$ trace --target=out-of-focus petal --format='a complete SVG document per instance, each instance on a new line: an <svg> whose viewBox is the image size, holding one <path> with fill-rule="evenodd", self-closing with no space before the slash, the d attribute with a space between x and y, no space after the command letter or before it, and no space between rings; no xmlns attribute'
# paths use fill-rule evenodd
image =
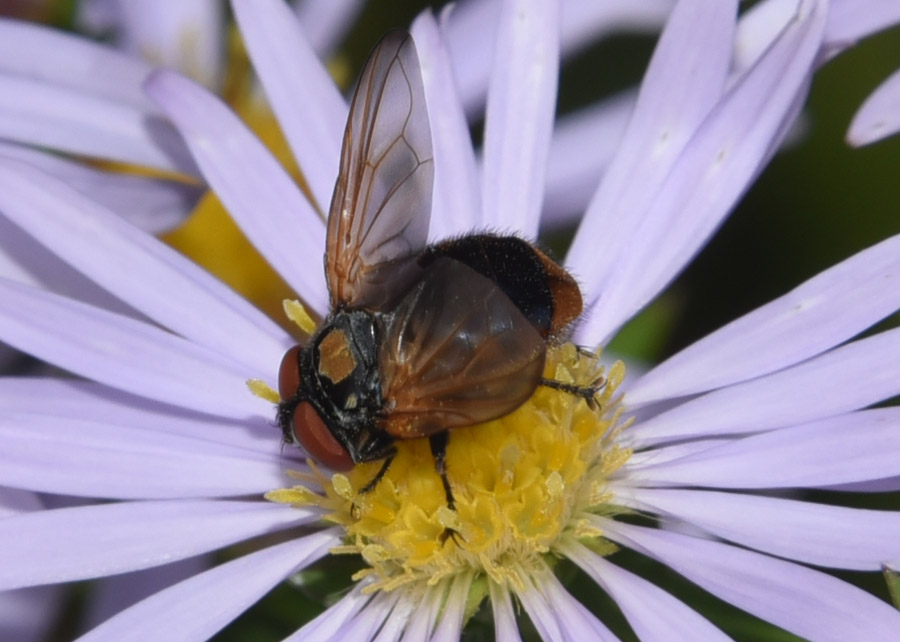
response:
<svg viewBox="0 0 900 642"><path fill-rule="evenodd" d="M612 159L625 131L635 105L635 94L627 92L559 118L549 148L541 226L563 225L574 223L582 216L597 188L601 177Z"/></svg>
<svg viewBox="0 0 900 642"><path fill-rule="evenodd" d="M567 256L567 266L583 279L587 308L596 301L623 253L632 251L630 242L660 187L699 125L722 94L727 73L736 12L736 0L709 3L699 0L689 0L676 6L659 41L647 71L631 118L622 140L597 192L593 197Z"/></svg>
<svg viewBox="0 0 900 642"><path fill-rule="evenodd" d="M829 19L826 28L826 41L832 47L844 48L855 43L863 38L890 27L900 22L900 4L892 0L831 0L829 12Z"/></svg>
<svg viewBox="0 0 900 642"><path fill-rule="evenodd" d="M878 571L886 560L900 559L900 512L870 510L826 505L787 499L741 494L694 490L634 488L631 493L635 501L629 506L642 510L648 510L692 523L718 537L777 556L823 567Z"/></svg>
<svg viewBox="0 0 900 642"><path fill-rule="evenodd" d="M546 169L546 162L555 109L559 59L559 4L553 0L503 0L497 46L503 57L496 57L490 85L485 125L482 191L481 225L507 232L516 231L531 239L537 235Z"/></svg>
<svg viewBox="0 0 900 642"><path fill-rule="evenodd" d="M224 103L198 85L170 71L160 70L152 74L146 85L147 93L165 109L183 135L209 183L242 230L267 260L316 312L322 314L328 310L328 298L321 259L325 245L324 223L286 172L262 144Z"/></svg>
<svg viewBox="0 0 900 642"><path fill-rule="evenodd" d="M865 101L853 118L847 136L849 144L857 147L869 144L888 137L900 131L900 70L898 70L880 85Z"/></svg>
<svg viewBox="0 0 900 642"><path fill-rule="evenodd" d="M205 187L170 180L99 170L77 161L23 146L0 142L0 156L19 160L57 178L111 210L137 227L151 234L159 234L170 231L185 220L205 191Z"/></svg>
<svg viewBox="0 0 900 642"><path fill-rule="evenodd" d="M269 456L272 452L272 438L279 435L277 428L257 421L237 422L159 403L152 400L129 394L98 383L68 378L30 377L7 377L0 378L0 407L11 413L36 413L61 419L70 418L153 430L200 439L206 439L211 443L229 446L242 451ZM300 467L299 462L284 460L286 453L280 457L292 467Z"/></svg>
<svg viewBox="0 0 900 642"><path fill-rule="evenodd" d="M197 169L175 129L159 115L112 99L88 94L76 89L40 81L32 77L16 76L0 72L0 138L85 156L124 162L165 170L197 175Z"/></svg>
<svg viewBox="0 0 900 642"><path fill-rule="evenodd" d="M900 408L890 408L868 410L830 417L798 426L771 431L731 441L688 457L628 470L629 481L645 484L680 485L726 488L807 488L879 479L900 475Z"/></svg>
<svg viewBox="0 0 900 642"><path fill-rule="evenodd" d="M117 2L117 20L115 38L119 47L156 65L173 68L214 89L221 85L225 64L225 44L223 7L220 0L182 0L176 3L125 0Z"/></svg>
<svg viewBox="0 0 900 642"><path fill-rule="evenodd" d="M269 456L214 442L214 435L200 437L107 422L91 421L36 413L4 412L0 420L0 440L5 445L0 452L0 484L37 491L76 496L127 499L230 497L260 494L289 483L283 472L273 429L272 450Z"/></svg>
<svg viewBox="0 0 900 642"><path fill-rule="evenodd" d="M0 211L75 268L118 297L169 329L199 344L229 355L245 364L248 378L269 376L276 368L291 338L271 320L222 283L185 257L68 186L22 163L0 159Z"/></svg>
<svg viewBox="0 0 900 642"><path fill-rule="evenodd" d="M896 633L900 628L900 613L888 604L852 585L820 572L802 566L710 540L696 538L668 531L635 526L596 517L593 521L612 540L636 550L667 565L696 584L733 605L804 638L816 640L865 640L869 642L889 642L896 639Z"/></svg>
<svg viewBox="0 0 900 642"><path fill-rule="evenodd" d="M232 0L232 6L250 55L276 116L313 196L317 210L327 214L338 171L342 139L348 111L347 104L301 28L290 7L282 0Z"/></svg>
<svg viewBox="0 0 900 642"><path fill-rule="evenodd" d="M331 0L327 2L322 2L315 0L301 0L296 3L296 15L314 50L323 58L330 56L339 45L353 24L365 4L360 0Z"/></svg>
<svg viewBox="0 0 900 642"><path fill-rule="evenodd" d="M655 191L641 220L604 287L599 301L577 333L576 339L587 344L602 343L623 323L639 310L673 279L719 225L769 157L777 138L785 129L785 121L796 109L798 95L805 91L821 41L827 10L824 0L811 0L803 3L773 45L717 105L690 140L659 190ZM596 289L591 292L595 300L601 293Z"/></svg>
<svg viewBox="0 0 900 642"><path fill-rule="evenodd" d="M432 13L427 10L418 16L412 25L411 32L415 41L421 68L431 130L435 163L434 190L428 238L434 241L465 233L477 228L481 220L478 169L467 122L458 98L447 52L440 31Z"/></svg>
<svg viewBox="0 0 900 642"><path fill-rule="evenodd" d="M312 522L318 519L318 513L268 502L174 500L169 501L130 502L45 510L0 520L0 558L4 572L0 577L0 589L64 582L105 576L154 566L190 557L269 532ZM60 545L60 534L65 534L65 546Z"/></svg>
<svg viewBox="0 0 900 642"><path fill-rule="evenodd" d="M463 105L467 113L474 115L483 107L497 42L496 28L500 11L500 0L471 0L458 3L449 14L446 24L446 34ZM671 11L675 0L604 0L600 3L593 0L563 0L561 4L562 12L560 28L563 55L573 55L586 45L616 31L657 31Z"/></svg>
<svg viewBox="0 0 900 642"><path fill-rule="evenodd" d="M108 99L112 103L130 106L146 114L159 114L158 110L144 95L141 86L153 67L146 62L85 38L35 24L0 18L0 73L7 75L31 78L35 81L73 90L77 93Z"/></svg>
<svg viewBox="0 0 900 642"><path fill-rule="evenodd" d="M236 363L218 353L171 334L154 326L56 295L5 280L0 280L0 300L5 301L0 311L0 338L14 347L77 374L135 394L211 414L240 419L255 415L271 416L271 404L252 395L246 387L246 372Z"/></svg>
<svg viewBox="0 0 900 642"><path fill-rule="evenodd" d="M900 236L895 236L861 252L812 278L785 295L734 321L690 346L653 369L628 387L629 404L639 404L701 392L770 373L814 356L850 338L900 308Z"/></svg>
<svg viewBox="0 0 900 642"><path fill-rule="evenodd" d="M711 623L685 604L654 584L615 565L575 541L565 543L559 550L587 573L614 599L638 637L642 640L683 640L692 642L698 640L710 641L730 639Z"/></svg>
<svg viewBox="0 0 900 642"><path fill-rule="evenodd" d="M116 642L138 636L148 640L163 640L191 642L208 639L261 598L280 581L326 554L329 549L341 541L334 531L323 531L263 549L218 566L161 591L118 614L80 638L78 642Z"/></svg>
<svg viewBox="0 0 900 642"><path fill-rule="evenodd" d="M900 362L895 356L900 353L900 329L895 329L853 342L797 365L760 378L713 391L632 426L627 435L635 445L645 446L650 444L708 435L715 436L769 430L836 415L877 403L900 393Z"/></svg>

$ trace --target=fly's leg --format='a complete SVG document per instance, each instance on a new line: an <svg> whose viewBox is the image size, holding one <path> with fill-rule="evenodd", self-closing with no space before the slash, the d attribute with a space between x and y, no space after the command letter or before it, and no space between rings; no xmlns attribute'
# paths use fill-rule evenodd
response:
<svg viewBox="0 0 900 642"><path fill-rule="evenodd" d="M396 454L396 450L390 450L387 454L381 467L373 479L358 491L361 494L365 494L373 491L378 484L383 478L387 472Z"/></svg>
<svg viewBox="0 0 900 642"><path fill-rule="evenodd" d="M448 508L454 511L456 511L454 497L452 491L446 472L446 450L449 439L449 432L445 430L438 433L432 434L429 438L430 445L435 464L435 469L441 479L444 490ZM460 545L461 535L455 530L449 527L444 529L440 537L441 542L445 543L448 538L452 538L457 545Z"/></svg>
<svg viewBox="0 0 900 642"><path fill-rule="evenodd" d="M587 386L582 386L578 385L545 378L540 378L539 385L561 391L582 398L591 410L596 410L600 407L597 399L598 393L602 389L606 382L603 377L600 377Z"/></svg>

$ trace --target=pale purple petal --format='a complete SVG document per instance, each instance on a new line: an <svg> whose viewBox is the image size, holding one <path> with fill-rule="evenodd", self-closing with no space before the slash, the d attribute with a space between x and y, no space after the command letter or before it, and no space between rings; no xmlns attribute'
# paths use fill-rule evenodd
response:
<svg viewBox="0 0 900 642"><path fill-rule="evenodd" d="M489 81L497 39L496 27L500 10L500 0L472 0L458 3L449 14L446 33L463 104L468 114L475 114L482 108ZM598 2L591 0L563 0L560 29L563 54L572 55L589 43L618 31L656 32L663 23L671 10L675 0L605 0Z"/></svg>
<svg viewBox="0 0 900 642"><path fill-rule="evenodd" d="M828 490L832 490L852 492L880 493L900 491L900 475L895 477L845 484L828 485L822 488Z"/></svg>
<svg viewBox="0 0 900 642"><path fill-rule="evenodd" d="M689 522L718 537L777 556L824 567L877 571L887 561L900 558L900 512L880 511L818 504L794 500L742 494L692 490L635 488L631 493L633 501L629 506Z"/></svg>
<svg viewBox="0 0 900 642"><path fill-rule="evenodd" d="M885 138L900 131L900 71L897 71L881 84L866 100L856 113L851 123L847 136L849 144L857 147L869 144Z"/></svg>
<svg viewBox="0 0 900 642"><path fill-rule="evenodd" d="M73 270L62 260L5 217L0 214L0 277L37 288L44 289L76 299L123 315L146 320L144 316L81 274Z"/></svg>
<svg viewBox="0 0 900 642"><path fill-rule="evenodd" d="M0 520L0 565L5 571L0 577L0 589L64 582L105 576L159 565L194 556L263 534L316 521L319 515L312 511L267 502L231 501L172 500L166 501L131 502L46 510Z"/></svg>
<svg viewBox="0 0 900 642"><path fill-rule="evenodd" d="M24 146L0 142L0 156L19 160L57 178L111 210L134 225L151 234L160 234L169 231L184 221L205 191L203 187L175 181L94 169L86 164Z"/></svg>
<svg viewBox="0 0 900 642"><path fill-rule="evenodd" d="M336 642L368 642L375 639L377 633L387 620L399 596L396 591L390 594L379 592L373 596L371 601L351 619L340 624L340 627L330 639Z"/></svg>
<svg viewBox="0 0 900 642"><path fill-rule="evenodd" d="M67 378L7 377L0 378L0 407L9 412L42 414L63 419L76 418L87 421L102 422L187 436L267 456L273 452L273 440L281 437L278 429L266 422L255 420L240 422L189 411L136 396L93 382ZM292 467L302 466L299 462L284 460L288 453L284 453L281 460Z"/></svg>
<svg viewBox="0 0 900 642"><path fill-rule="evenodd" d="M430 639L433 642L452 642L460 639L465 611L467 604L467 599L473 579L472 573L458 573L454 578L449 589L440 620Z"/></svg>
<svg viewBox="0 0 900 642"><path fill-rule="evenodd" d="M557 619L564 639L568 641L595 640L613 642L618 642L618 638L591 612L568 592L554 575L548 573L548 576L539 580L540 588L544 594Z"/></svg>
<svg viewBox="0 0 900 642"><path fill-rule="evenodd" d="M15 642L41 642L47 640L56 622L64 602L62 593L59 586L47 586L7 591L0 591L0 640Z"/></svg>
<svg viewBox="0 0 900 642"><path fill-rule="evenodd" d="M873 404L900 393L900 361L895 356L900 353L900 330L894 329L847 344L803 363L757 379L723 388L694 399L633 426L627 431L627 438L635 444L644 445L707 435L711 436L768 430L843 413Z"/></svg>
<svg viewBox="0 0 900 642"><path fill-rule="evenodd" d="M567 265L585 281L585 299L588 307L597 299L624 251L631 251L631 239L667 175L699 125L722 94L727 72L736 12L736 0L729 0L711 3L700 0L689 0L676 5L659 41L647 71L631 118L615 156L590 204L567 257Z"/></svg>
<svg viewBox="0 0 900 642"><path fill-rule="evenodd" d="M159 591L207 570L213 565L213 554L206 554L155 567L107 577L93 585L83 615L80 619L81 630L85 631L94 628L111 617Z"/></svg>
<svg viewBox="0 0 900 642"><path fill-rule="evenodd" d="M575 222L582 216L599 184L602 175L612 159L625 131L635 105L635 96L631 91L606 99L558 119L550 144L541 226L563 225Z"/></svg>
<svg viewBox="0 0 900 642"><path fill-rule="evenodd" d="M25 77L62 88L66 88L133 107L148 114L159 113L158 109L144 96L141 85L153 67L146 62L85 38L40 25L0 18L0 74Z"/></svg>
<svg viewBox="0 0 900 642"><path fill-rule="evenodd" d="M446 594L448 581L444 580L434 586L427 587L424 593L416 596L418 603L416 613L412 615L403 633L403 642L425 642L429 641Z"/></svg>
<svg viewBox="0 0 900 642"><path fill-rule="evenodd" d="M812 278L785 295L761 307L702 339L658 366L628 387L628 403L638 405L661 399L688 395L746 380L784 368L814 356L852 337L900 308L900 236L895 236L861 252Z"/></svg>
<svg viewBox="0 0 900 642"><path fill-rule="evenodd" d="M632 483L688 485L727 488L806 488L880 479L900 475L900 407L860 411L746 437L681 459L629 469L627 475Z"/></svg>
<svg viewBox="0 0 900 642"><path fill-rule="evenodd" d="M172 72L163 70L153 73L146 85L147 93L165 109L183 135L209 183L242 230L267 260L316 312L323 313L327 310L328 297L322 266L325 238L324 224L286 172L259 141L224 103L198 85Z"/></svg>
<svg viewBox="0 0 900 642"><path fill-rule="evenodd" d="M347 104L301 28L291 8L282 0L232 0L232 6L250 55L276 116L313 196L318 213L327 213L331 200L339 164L342 139L348 111Z"/></svg>
<svg viewBox="0 0 900 642"><path fill-rule="evenodd" d="M110 99L87 94L78 90L0 72L0 138L80 155L147 166L159 169L197 175L197 170L176 130L160 116Z"/></svg>
<svg viewBox="0 0 900 642"><path fill-rule="evenodd" d="M43 509L44 506L37 494L15 488L8 488L0 486L0 519L19 514Z"/></svg>
<svg viewBox="0 0 900 642"><path fill-rule="evenodd" d="M537 235L546 169L546 161L555 110L559 57L559 5L552 0L504 0L501 12L497 48L503 55L496 57L490 85L485 125L481 225L507 232L517 231L529 239Z"/></svg>
<svg viewBox="0 0 900 642"><path fill-rule="evenodd" d="M546 642L553 641L561 641L565 639L558 620L551 606L544 595L536 587L529 583L521 590L516 590L516 595L542 640ZM548 571L545 575L549 575Z"/></svg>
<svg viewBox="0 0 900 642"><path fill-rule="evenodd" d="M78 642L116 642L138 636L144 639L191 642L208 639L257 601L283 579L326 554L329 548L341 542L335 531L325 531L277 545L246 555L188 579L157 593L110 619L80 638Z"/></svg>
<svg viewBox="0 0 900 642"><path fill-rule="evenodd" d="M314 0L300 0L296 5L296 15L314 50L322 57L327 57L336 49L351 27L365 4L360 0L331 0L327 2L321 2Z"/></svg>
<svg viewBox="0 0 900 642"><path fill-rule="evenodd" d="M217 353L145 323L46 292L0 279L0 299L5 303L0 309L0 338L14 347L77 374L141 396L220 416L240 418L256 415L266 417L272 414L271 404L252 395L246 387L246 373L238 364Z"/></svg>
<svg viewBox="0 0 900 642"><path fill-rule="evenodd" d="M214 434L206 437L179 435L164 431L106 422L86 421L76 417L62 418L51 415L5 411L0 418L0 440L4 445L0 453L0 484L37 491L77 496L124 499L189 498L238 496L264 493L271 489L291 485L284 473L274 428L271 453L267 455L213 442Z"/></svg>
<svg viewBox="0 0 900 642"><path fill-rule="evenodd" d="M115 214L62 183L22 163L0 159L0 211L75 268L118 297L169 329L199 344L228 355L247 366L247 377L264 378L273 374L291 338L267 317L213 276L162 242L134 227Z"/></svg>
<svg viewBox="0 0 900 642"><path fill-rule="evenodd" d="M416 18L411 27L411 32L415 41L421 68L431 130L435 163L434 190L428 238L434 241L465 233L477 228L481 219L478 169L467 122L458 97L445 43L432 13L426 10Z"/></svg>
<svg viewBox="0 0 900 642"><path fill-rule="evenodd" d="M370 594L364 594L363 589L372 582L362 581L356 583L347 595L284 640L284 642L305 642L309 640L330 640L342 625L354 617L361 610L368 606L374 597Z"/></svg>
<svg viewBox="0 0 900 642"><path fill-rule="evenodd" d="M221 86L225 63L225 41L223 7L220 0L182 0L176 3L126 1L117 3L118 12L116 40L119 47L156 65L170 67L190 76L211 89Z"/></svg>
<svg viewBox="0 0 900 642"><path fill-rule="evenodd" d="M403 592L397 591L395 597L396 601L390 614L385 620L382 627L375 638L375 642L397 642L404 634L404 629L417 609L420 596L409 592ZM457 636L456 641L460 639Z"/></svg>
<svg viewBox="0 0 900 642"><path fill-rule="evenodd" d="M709 641L730 639L711 623L685 604L654 584L615 565L573 540L565 543L559 550L595 580L616 602L639 638L643 640L682 640L691 641L700 640Z"/></svg>
<svg viewBox="0 0 900 642"><path fill-rule="evenodd" d="M721 543L671 532L635 526L596 517L593 522L612 540L636 550L667 565L696 584L733 605L804 638L825 641L865 640L871 642L896 640L896 633L900 628L900 612L863 590L823 573L802 566Z"/></svg>
<svg viewBox="0 0 900 642"><path fill-rule="evenodd" d="M826 40L831 46L843 48L852 44L865 37L894 25L900 22L900 4L892 0L831 0L829 11L829 17L826 29Z"/></svg>
<svg viewBox="0 0 900 642"><path fill-rule="evenodd" d="M576 339L587 344L603 342L624 322L651 300L685 265L721 222L769 157L777 138L785 129L785 122L796 110L798 96L805 90L822 37L826 12L822 0L811 0L803 3L774 44L717 105L687 144L659 191L655 191L646 211L615 267L599 301L579 330ZM596 289L593 298L601 295Z"/></svg>
<svg viewBox="0 0 900 642"><path fill-rule="evenodd" d="M493 581L489 581L488 585L490 593L489 599L492 607L494 626L495 639L513 642L521 642L521 640L509 591L505 586L501 586Z"/></svg>

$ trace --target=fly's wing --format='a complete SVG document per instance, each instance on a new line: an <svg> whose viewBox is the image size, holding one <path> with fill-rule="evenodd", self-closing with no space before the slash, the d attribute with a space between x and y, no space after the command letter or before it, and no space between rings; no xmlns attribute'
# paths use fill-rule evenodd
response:
<svg viewBox="0 0 900 642"><path fill-rule="evenodd" d="M333 308L343 305L354 308L382 309L404 293L420 270L413 259L425 247L430 213L433 181L432 143L418 58L411 37L405 32L391 32L379 42L365 66L352 102L342 148L340 171L329 212L326 257L326 275Z"/></svg>
<svg viewBox="0 0 900 642"><path fill-rule="evenodd" d="M531 396L541 379L547 346L538 332L513 303L492 281L453 259L440 258L428 267L423 279L410 290L391 317L380 348L381 375L386 414L380 426L395 438L421 437L448 428L466 426L500 417L514 410Z"/></svg>

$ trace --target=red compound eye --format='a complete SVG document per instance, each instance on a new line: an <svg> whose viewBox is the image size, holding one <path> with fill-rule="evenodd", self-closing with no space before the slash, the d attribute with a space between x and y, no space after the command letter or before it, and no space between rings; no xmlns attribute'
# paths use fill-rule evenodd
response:
<svg viewBox="0 0 900 642"><path fill-rule="evenodd" d="M298 345L289 349L284 356L280 365L278 381L279 393L282 401L286 401L295 395L300 385L301 377L299 365L299 353L302 347Z"/></svg>
<svg viewBox="0 0 900 642"><path fill-rule="evenodd" d="M339 471L348 470L353 467L354 463L348 451L333 436L318 413L309 402L304 401L299 404L295 410L293 417L293 428L295 437L307 452L317 461L331 469Z"/></svg>

